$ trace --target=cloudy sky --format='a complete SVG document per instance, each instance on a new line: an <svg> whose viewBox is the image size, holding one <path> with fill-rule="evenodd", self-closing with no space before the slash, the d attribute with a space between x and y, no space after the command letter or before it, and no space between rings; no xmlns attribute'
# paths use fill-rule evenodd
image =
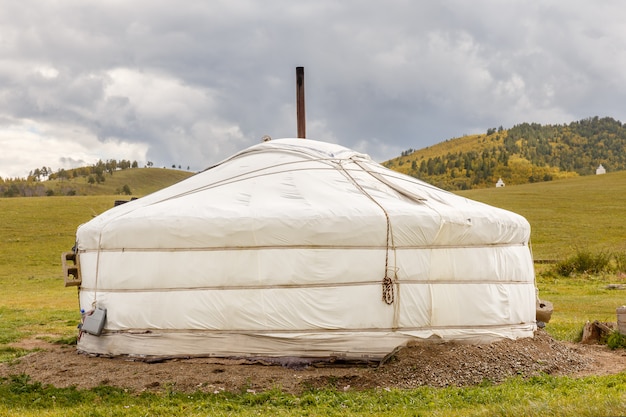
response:
<svg viewBox="0 0 626 417"><path fill-rule="evenodd" d="M296 136L295 67L305 67L307 138L336 143L367 153L380 163L410 148L418 149L454 137L527 122L564 123L598 115L626 121L626 7L622 1L538 1L286 0L200 0L196 1L126 0L91 1L87 0L0 0L0 177L24 177L34 168L46 166L54 170L94 164L98 159L126 159L199 170L260 141L265 134L275 138Z"/></svg>

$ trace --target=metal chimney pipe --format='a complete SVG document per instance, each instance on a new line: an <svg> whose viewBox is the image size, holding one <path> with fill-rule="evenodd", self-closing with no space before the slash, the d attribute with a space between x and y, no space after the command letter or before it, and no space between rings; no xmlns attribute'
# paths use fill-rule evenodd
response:
<svg viewBox="0 0 626 417"><path fill-rule="evenodd" d="M305 105L304 82L304 67L296 67L296 89L297 123L297 138L306 138L306 128Z"/></svg>

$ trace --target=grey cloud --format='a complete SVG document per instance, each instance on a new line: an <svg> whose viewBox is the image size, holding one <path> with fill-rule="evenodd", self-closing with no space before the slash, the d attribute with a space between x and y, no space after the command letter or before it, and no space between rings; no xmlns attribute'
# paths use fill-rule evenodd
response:
<svg viewBox="0 0 626 417"><path fill-rule="evenodd" d="M626 62L626 34L622 23L626 14L618 2L529 3L522 1L433 2L315 1L188 1L174 7L170 1L112 2L10 2L0 19L0 45L5 63L0 69L0 121L35 120L51 124L62 123L86 132L102 142L148 144L147 157L158 165L185 164L199 170L258 140L266 133L274 137L295 136L295 66L305 66L308 137L359 148L382 160L395 156L402 150L426 146L456 136L523 122L560 123L596 115L606 115L624 120L625 77L621 70Z"/></svg>

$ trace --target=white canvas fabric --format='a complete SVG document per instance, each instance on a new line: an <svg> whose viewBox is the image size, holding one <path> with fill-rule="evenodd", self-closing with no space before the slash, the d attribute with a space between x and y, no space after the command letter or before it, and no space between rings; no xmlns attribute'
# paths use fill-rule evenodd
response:
<svg viewBox="0 0 626 417"><path fill-rule="evenodd" d="M82 334L77 347L84 352L107 355L162 356L279 357L292 356L308 358L380 359L412 338L480 342L503 338L532 337L535 327L536 292L533 263L529 246L530 226L523 216L463 198L408 176L389 170L364 155L335 144L299 139L280 139L255 145L186 180L152 194L111 209L77 228L77 247L83 281L79 291L81 309L107 308L107 319L101 336Z"/></svg>

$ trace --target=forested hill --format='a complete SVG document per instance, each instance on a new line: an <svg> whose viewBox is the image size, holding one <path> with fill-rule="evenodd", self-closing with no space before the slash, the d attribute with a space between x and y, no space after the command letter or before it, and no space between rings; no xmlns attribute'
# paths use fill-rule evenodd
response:
<svg viewBox="0 0 626 417"><path fill-rule="evenodd" d="M551 180L580 175L593 175L601 163L607 172L626 170L626 125L609 117L594 117L562 125L542 125L535 123L524 123L508 129L498 128L489 128L485 134L473 135L449 140L421 150L408 149L399 157L383 163L387 167L415 177L445 189L452 190L493 187L500 177L508 185Z"/></svg>

